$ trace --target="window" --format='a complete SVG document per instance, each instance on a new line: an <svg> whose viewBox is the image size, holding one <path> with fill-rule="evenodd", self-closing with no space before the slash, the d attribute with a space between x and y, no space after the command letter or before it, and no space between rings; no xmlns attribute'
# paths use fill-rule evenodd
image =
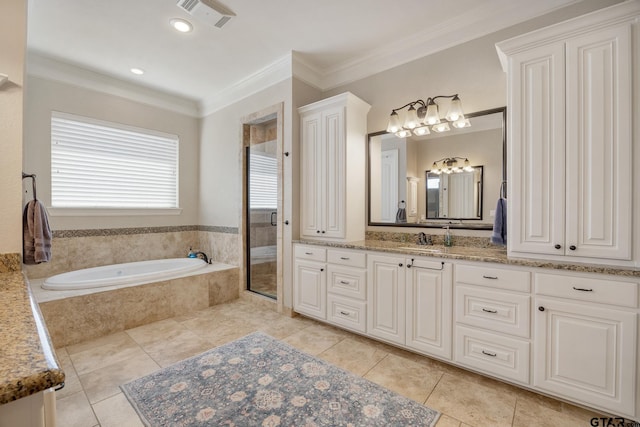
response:
<svg viewBox="0 0 640 427"><path fill-rule="evenodd" d="M250 151L249 162L250 177L249 180L249 187L250 205L252 209L277 209L277 159L266 154L255 151Z"/></svg>
<svg viewBox="0 0 640 427"><path fill-rule="evenodd" d="M160 209L178 208L178 136L61 113L53 112L51 120L51 203L54 208Z"/></svg>

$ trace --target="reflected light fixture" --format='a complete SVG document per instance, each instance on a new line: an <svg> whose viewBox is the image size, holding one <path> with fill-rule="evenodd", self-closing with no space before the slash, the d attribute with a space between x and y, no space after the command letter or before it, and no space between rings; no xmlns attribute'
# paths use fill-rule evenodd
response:
<svg viewBox="0 0 640 427"><path fill-rule="evenodd" d="M387 132L396 134L399 137L406 137L412 134L420 136L430 134L430 131L439 132L445 132L450 130L449 122L454 128L462 128L471 126L469 120L464 117L461 101L457 93L454 95L440 95L433 97L429 97L426 102L420 99L410 102L403 106L392 110L387 128ZM440 117L438 104L434 101L439 98L450 98L451 100L448 112L442 121ZM408 108L406 116L402 121L399 115L398 111Z"/></svg>
<svg viewBox="0 0 640 427"><path fill-rule="evenodd" d="M458 157L448 157L435 161L432 166L432 170L430 172L438 175L442 173L450 174L452 173L471 172L475 170L470 164L468 158ZM458 164L458 160L464 160L462 168Z"/></svg>

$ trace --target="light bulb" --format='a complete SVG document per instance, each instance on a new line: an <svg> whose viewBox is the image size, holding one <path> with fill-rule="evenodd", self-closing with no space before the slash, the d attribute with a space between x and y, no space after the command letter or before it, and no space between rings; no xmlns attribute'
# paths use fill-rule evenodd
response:
<svg viewBox="0 0 640 427"><path fill-rule="evenodd" d="M437 104L431 100L427 106L427 109L426 114L424 119L424 123L427 125L434 125L440 123L438 108Z"/></svg>
<svg viewBox="0 0 640 427"><path fill-rule="evenodd" d="M434 125L432 128L433 131L439 133L445 132L450 130L448 123L445 122Z"/></svg>
<svg viewBox="0 0 640 427"><path fill-rule="evenodd" d="M391 133L395 133L401 130L402 128L402 124L400 123L400 119L398 115L395 111L393 111L390 116L389 121L387 128L387 132Z"/></svg>
<svg viewBox="0 0 640 427"><path fill-rule="evenodd" d="M465 159L464 165L463 170L464 168L464 171L470 172L474 171L474 169L470 164L469 160L467 159Z"/></svg>
<svg viewBox="0 0 640 427"><path fill-rule="evenodd" d="M411 131L409 130L403 129L395 133L396 136L400 138L405 138L411 136Z"/></svg>
<svg viewBox="0 0 640 427"><path fill-rule="evenodd" d="M445 117L447 121L454 122L465 117L462 109L461 101L457 95L455 95L451 102L447 115Z"/></svg>
<svg viewBox="0 0 640 427"><path fill-rule="evenodd" d="M453 127L457 128L461 128L470 127L470 122L469 120L465 118L462 118L457 120L452 123Z"/></svg>
<svg viewBox="0 0 640 427"><path fill-rule="evenodd" d="M407 129L412 129L416 128L419 124L419 121L416 109L411 105L407 112L407 114L403 127Z"/></svg>
<svg viewBox="0 0 640 427"><path fill-rule="evenodd" d="M179 18L175 18L170 20L170 23L173 27L176 30L183 33L191 32L193 29L193 27L191 23L183 19Z"/></svg>

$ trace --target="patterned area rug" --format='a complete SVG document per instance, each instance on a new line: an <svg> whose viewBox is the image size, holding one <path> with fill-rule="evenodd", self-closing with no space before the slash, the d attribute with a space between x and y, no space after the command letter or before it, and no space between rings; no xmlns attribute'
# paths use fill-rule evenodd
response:
<svg viewBox="0 0 640 427"><path fill-rule="evenodd" d="M121 386L125 394L147 426L371 426L434 426L439 416L438 412L298 350L265 334L254 333L245 337L176 364Z"/></svg>

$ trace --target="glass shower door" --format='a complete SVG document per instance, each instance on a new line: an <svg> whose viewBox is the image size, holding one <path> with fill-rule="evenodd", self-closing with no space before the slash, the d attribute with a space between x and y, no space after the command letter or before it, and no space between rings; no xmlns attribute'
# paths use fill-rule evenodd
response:
<svg viewBox="0 0 640 427"><path fill-rule="evenodd" d="M248 231L246 235L247 241L247 289L272 298L277 298L277 233L278 205L277 201L278 177L276 150L276 140L251 145L246 148L247 169L247 227Z"/></svg>

